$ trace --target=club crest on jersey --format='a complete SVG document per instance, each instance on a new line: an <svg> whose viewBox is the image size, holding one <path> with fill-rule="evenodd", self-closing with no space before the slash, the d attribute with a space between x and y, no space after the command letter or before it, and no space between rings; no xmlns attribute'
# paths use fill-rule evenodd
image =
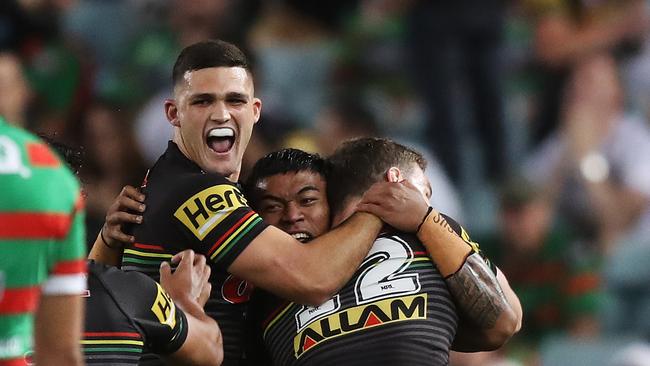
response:
<svg viewBox="0 0 650 366"><path fill-rule="evenodd" d="M294 337L294 345L295 357L297 358L320 343L337 337L370 328L408 320L426 320L427 298L426 293L404 297L387 299L364 305L353 307L330 315L312 323Z"/></svg>
<svg viewBox="0 0 650 366"><path fill-rule="evenodd" d="M238 208L248 206L246 200L242 194L235 186L224 184L207 188L189 198L175 211L174 216L186 226L199 240L203 240L208 233L222 221Z"/></svg>
<svg viewBox="0 0 650 366"><path fill-rule="evenodd" d="M175 306L169 295L165 292L159 284L155 284L157 285L157 295L155 300L151 308L152 311L161 324L164 324L168 326L173 329L176 325Z"/></svg>

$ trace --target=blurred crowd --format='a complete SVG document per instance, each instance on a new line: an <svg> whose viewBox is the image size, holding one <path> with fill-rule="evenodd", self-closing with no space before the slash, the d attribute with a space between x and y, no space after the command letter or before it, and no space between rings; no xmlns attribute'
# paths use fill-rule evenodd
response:
<svg viewBox="0 0 650 366"><path fill-rule="evenodd" d="M124 184L139 185L147 168L164 151L171 132L162 105L171 95L171 68L177 53L185 46L203 39L219 38L239 44L254 59L256 93L263 101L262 116L244 159L243 176L258 158L273 150L288 146L328 155L342 140L360 136L387 136L424 150L429 161L427 172L433 188L432 206L464 223L487 255L503 270L523 303L523 329L505 348L491 353L453 355L451 365L650 365L650 13L650 2L643 0L352 0L3 0L0 9L0 115L43 136L77 148L84 160L79 175L86 190L88 239L93 242L103 222L106 210Z"/></svg>

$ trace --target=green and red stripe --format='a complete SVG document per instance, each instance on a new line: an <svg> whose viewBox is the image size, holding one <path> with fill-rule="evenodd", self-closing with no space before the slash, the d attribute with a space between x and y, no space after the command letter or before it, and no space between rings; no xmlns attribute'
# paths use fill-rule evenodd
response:
<svg viewBox="0 0 650 366"><path fill-rule="evenodd" d="M1 301L0 302L0 315L9 315L33 312L37 306L40 293L40 286L31 286L33 287L13 288L6 288Z"/></svg>
<svg viewBox="0 0 650 366"><path fill-rule="evenodd" d="M61 239L65 238L69 231L72 221L72 217L69 213L39 212L2 212L0 215L0 240L13 240L17 239L24 240Z"/></svg>

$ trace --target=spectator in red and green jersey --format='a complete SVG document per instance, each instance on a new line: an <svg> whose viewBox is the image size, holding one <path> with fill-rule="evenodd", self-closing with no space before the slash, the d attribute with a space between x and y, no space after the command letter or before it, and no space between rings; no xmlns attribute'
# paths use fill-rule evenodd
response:
<svg viewBox="0 0 650 366"><path fill-rule="evenodd" d="M577 336L593 336L599 333L598 313L601 297L601 286L598 257L589 250L581 247L569 230L560 223L554 223L552 210L541 191L530 182L517 178L505 184L500 197L500 214L498 231L480 240L485 253L490 256L509 279L510 284L521 300L524 316L522 329L514 343L518 343L526 349L534 349L543 338L551 334L562 333Z"/></svg>

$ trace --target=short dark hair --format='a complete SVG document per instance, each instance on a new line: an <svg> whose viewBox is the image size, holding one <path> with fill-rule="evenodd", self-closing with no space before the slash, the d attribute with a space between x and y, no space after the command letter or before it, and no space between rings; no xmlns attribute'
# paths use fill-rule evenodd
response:
<svg viewBox="0 0 650 366"><path fill-rule="evenodd" d="M192 44L184 48L179 55L173 67L172 80L174 86L181 80L187 71L191 71L214 67L241 67L251 73L251 67L245 54L236 45L220 40L208 40Z"/></svg>
<svg viewBox="0 0 650 366"><path fill-rule="evenodd" d="M83 165L84 159L84 151L82 147L75 148L62 142L58 141L54 138L43 134L38 134L39 138L40 138L54 151L58 153L75 175L79 173Z"/></svg>
<svg viewBox="0 0 650 366"><path fill-rule="evenodd" d="M261 180L274 175L294 172L309 171L321 175L323 179L327 179L330 165L328 161L319 155L314 153L309 153L302 150L291 148L286 148L268 154L258 160L253 167L244 185L247 197L251 198L251 207L256 208L258 202L259 190L255 188Z"/></svg>
<svg viewBox="0 0 650 366"><path fill-rule="evenodd" d="M344 142L329 158L331 166L329 172L327 189L331 213L338 213L342 208L347 198L360 196L373 184L384 180L385 174L390 167L395 166L404 171L408 171L412 168L411 164L416 163L422 170L426 169L427 162L422 154L410 148L386 138L364 137Z"/></svg>

